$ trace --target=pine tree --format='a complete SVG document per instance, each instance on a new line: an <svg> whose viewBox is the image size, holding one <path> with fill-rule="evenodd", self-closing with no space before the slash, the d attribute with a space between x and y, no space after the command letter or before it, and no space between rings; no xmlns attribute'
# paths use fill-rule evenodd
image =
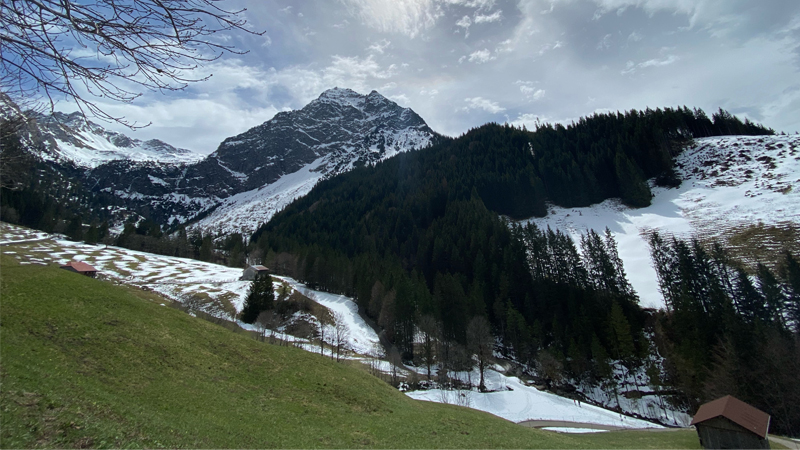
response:
<svg viewBox="0 0 800 450"><path fill-rule="evenodd" d="M252 282L248 292L240 318L244 323L253 324L261 312L274 308L274 292L272 278L268 275L260 275Z"/></svg>
<svg viewBox="0 0 800 450"><path fill-rule="evenodd" d="M762 295L766 304L768 319L781 328L785 328L785 321L783 315L785 304L785 299L780 284L777 279L769 268L759 262L757 268L758 288Z"/></svg>
<svg viewBox="0 0 800 450"><path fill-rule="evenodd" d="M785 261L782 270L782 275L787 291L786 297L787 311L790 318L793 323L795 332L800 334L800 264L788 250L785 255Z"/></svg>
<svg viewBox="0 0 800 450"><path fill-rule="evenodd" d="M625 155L622 151L617 151L615 159L615 168L622 201L626 204L633 207L644 207L649 206L651 202L652 194L640 170Z"/></svg>

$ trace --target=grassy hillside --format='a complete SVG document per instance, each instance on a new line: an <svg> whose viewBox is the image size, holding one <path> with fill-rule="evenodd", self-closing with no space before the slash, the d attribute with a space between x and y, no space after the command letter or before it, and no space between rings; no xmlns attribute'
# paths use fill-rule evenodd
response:
<svg viewBox="0 0 800 450"><path fill-rule="evenodd" d="M358 370L294 348L273 346L255 341L164 306L152 294L77 275L52 267L21 265L11 257L2 254L2 302L0 306L0 337L1 341L0 447L188 447L211 448L283 447L527 447L553 448L640 447L697 447L697 439L692 432L650 433L606 433L582 436L564 435L524 428L484 413L451 406L413 401L377 379Z"/></svg>

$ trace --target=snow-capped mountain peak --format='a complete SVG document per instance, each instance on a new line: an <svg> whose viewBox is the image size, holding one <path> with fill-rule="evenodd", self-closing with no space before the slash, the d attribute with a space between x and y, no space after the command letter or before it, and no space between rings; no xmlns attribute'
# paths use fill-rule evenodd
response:
<svg viewBox="0 0 800 450"><path fill-rule="evenodd" d="M87 120L80 112L67 113L57 112L47 115L31 111L25 113L24 127L20 130L20 138L30 146L37 149L37 156L45 161L72 164L80 168L91 169L112 161L154 162L176 164L197 162L204 156L185 149L177 148L157 139L145 141L129 137L121 133L108 130L97 124ZM9 106L3 108L3 117L18 116L22 117L23 113L16 108ZM4 104L11 105L9 100L5 98Z"/></svg>
<svg viewBox="0 0 800 450"><path fill-rule="evenodd" d="M199 223L198 227L223 232L240 232L248 234L293 200L309 192L317 181L349 170L356 166L375 163L405 151L426 147L432 143L436 135L414 111L400 106L375 91L365 96L350 89L334 88L326 91L300 110L279 113L270 120L239 135L226 139L211 157L216 165L235 178L238 185L214 212Z"/></svg>

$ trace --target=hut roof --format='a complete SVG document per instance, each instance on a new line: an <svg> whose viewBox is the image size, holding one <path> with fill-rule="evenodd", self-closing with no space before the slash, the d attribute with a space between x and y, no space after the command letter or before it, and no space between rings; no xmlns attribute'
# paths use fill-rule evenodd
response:
<svg viewBox="0 0 800 450"><path fill-rule="evenodd" d="M700 423L719 416L722 416L765 439L769 428L770 416L766 413L729 395L702 405L701 405L691 423L693 425Z"/></svg>
<svg viewBox="0 0 800 450"><path fill-rule="evenodd" d="M86 263L79 261L72 261L60 267L65 268L70 267L78 272L97 272L97 269L90 265Z"/></svg>

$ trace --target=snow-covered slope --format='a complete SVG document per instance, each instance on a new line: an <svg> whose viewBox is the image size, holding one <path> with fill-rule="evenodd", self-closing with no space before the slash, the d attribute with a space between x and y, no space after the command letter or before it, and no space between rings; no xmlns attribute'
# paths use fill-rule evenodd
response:
<svg viewBox="0 0 800 450"><path fill-rule="evenodd" d="M185 302L197 294L208 301L202 309L215 316L233 320L241 312L251 282L239 280L243 270L195 260L158 255L111 246L93 245L64 240L58 236L0 222L0 245L4 254L17 258L22 265L34 264L47 265L64 264L70 261L84 261L99 270L102 278L156 292L175 301ZM357 305L351 298L314 290L288 277L279 277L292 288L332 311L340 314L348 328L347 348L361 354L366 354L380 344L377 334L359 314ZM255 329L251 325L238 322L241 327ZM14 250L9 250L9 246L14 246ZM317 351L313 345L310 350Z"/></svg>
<svg viewBox="0 0 800 450"><path fill-rule="evenodd" d="M123 160L140 162L151 161L175 164L197 162L205 156L183 149L177 148L157 139L145 141L131 138L123 134L107 130L101 126L86 120L77 112L70 114L56 112L52 115L32 114L32 127L37 128L31 133L39 135L33 138L41 143L42 151L39 155L44 159L62 163L70 162L81 168L94 168L109 161Z"/></svg>
<svg viewBox="0 0 800 450"><path fill-rule="evenodd" d="M724 238L730 230L759 223L769 225L800 224L800 136L727 136L698 139L676 159L676 168L684 181L678 189L653 188L654 198L650 207L631 210L613 199L587 208L569 208L551 207L547 217L530 220L540 227L549 227L570 232L574 237L590 228L600 231L607 227L614 233L628 277L639 295L644 307L663 307L663 299L659 291L655 272L652 268L646 236L647 231L655 229L680 236L701 236L705 238Z"/></svg>
<svg viewBox="0 0 800 450"><path fill-rule="evenodd" d="M374 91L365 96L348 89L333 88L329 90L300 110L279 113L271 120L240 135L226 139L209 159L232 175L240 186L235 194L224 198L214 212L193 227L224 234L237 232L248 235L295 199L308 193L319 180L348 171L359 165L373 164L405 151L426 147L434 140L435 134L418 115L408 108L403 108Z"/></svg>
<svg viewBox="0 0 800 450"><path fill-rule="evenodd" d="M505 375L500 366L485 370L485 382L487 389L494 392L481 393L471 390L461 390L449 391L440 389L420 390L408 392L407 395L415 399L443 403L458 404L487 412L517 423L531 420L546 421L558 421L606 425L625 429L664 428L660 425L627 416L589 404L583 403L579 405L576 401L537 389L526 385L518 378ZM464 382L468 375L473 382L480 377L476 368L472 373L461 372L454 374Z"/></svg>

